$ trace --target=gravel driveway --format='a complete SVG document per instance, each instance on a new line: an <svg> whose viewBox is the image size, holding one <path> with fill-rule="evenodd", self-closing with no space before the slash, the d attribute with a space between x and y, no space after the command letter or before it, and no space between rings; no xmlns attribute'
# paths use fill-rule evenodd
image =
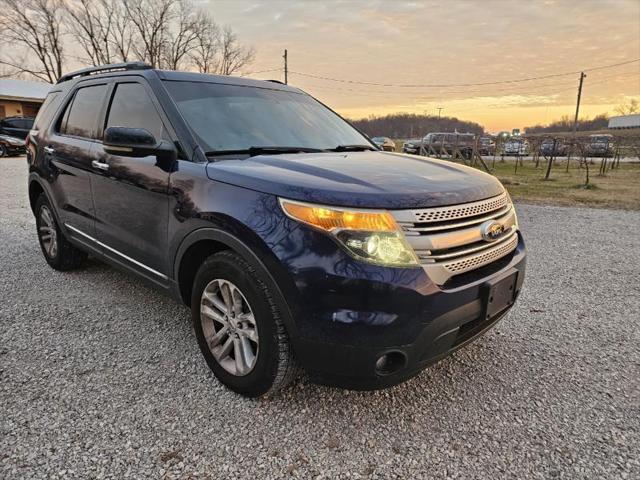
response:
<svg viewBox="0 0 640 480"><path fill-rule="evenodd" d="M208 369L196 345L187 309L129 276L92 260L81 272L57 273L46 265L36 241L35 224L27 203L25 159L0 159L0 478L214 478L479 478L640 478L640 283L639 242L640 212L630 212L519 205L519 215L529 248L528 276L521 299L508 317L483 338L406 383L389 390L368 393L331 389L302 381L272 400L247 400L222 388Z"/></svg>

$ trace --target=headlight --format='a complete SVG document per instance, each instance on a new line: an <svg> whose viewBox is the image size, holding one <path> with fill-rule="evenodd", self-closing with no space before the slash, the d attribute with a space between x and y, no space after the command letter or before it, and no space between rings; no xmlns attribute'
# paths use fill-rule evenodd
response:
<svg viewBox="0 0 640 480"><path fill-rule="evenodd" d="M285 213L291 218L327 232L333 236L347 251L357 258L371 263L388 266L402 267L420 265L413 250L408 244L391 214L385 211L378 211L354 210L315 205L287 200L280 199L280 203Z"/></svg>

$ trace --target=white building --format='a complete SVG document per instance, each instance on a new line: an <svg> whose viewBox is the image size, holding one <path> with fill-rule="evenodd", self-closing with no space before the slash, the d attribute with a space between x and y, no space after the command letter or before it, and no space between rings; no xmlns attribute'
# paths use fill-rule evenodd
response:
<svg viewBox="0 0 640 480"><path fill-rule="evenodd" d="M640 128L640 114L631 114L629 115L617 116L609 118L608 129L621 129L636 128Z"/></svg>

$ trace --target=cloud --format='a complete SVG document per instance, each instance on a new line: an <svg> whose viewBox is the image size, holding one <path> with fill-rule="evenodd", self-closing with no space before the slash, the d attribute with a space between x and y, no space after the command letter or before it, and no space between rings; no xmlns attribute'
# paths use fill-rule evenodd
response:
<svg viewBox="0 0 640 480"><path fill-rule="evenodd" d="M232 25L242 39L256 46L258 53L254 70L274 68L281 65L282 49L288 48L291 71L376 83L472 83L555 74L640 57L640 1L572 1L523 2L487 1L395 1L371 0L364 2L342 0L245 2L239 0L232 2L211 2L211 11L220 22ZM531 105L548 106L569 105L575 101L576 77L562 77L517 85L520 89L510 85L450 90L416 90L348 85L300 77L293 74L289 77L295 84L321 96L324 101L338 109L376 112L395 106L419 109L427 101L452 105L464 100L466 108L485 105L483 98L495 98L495 104L515 111L519 108L533 111ZM586 102L612 103L620 94L637 95L640 91L640 81L627 76L620 81L612 79L591 88L590 82L617 71L607 70L588 75ZM469 115L482 111L469 109Z"/></svg>

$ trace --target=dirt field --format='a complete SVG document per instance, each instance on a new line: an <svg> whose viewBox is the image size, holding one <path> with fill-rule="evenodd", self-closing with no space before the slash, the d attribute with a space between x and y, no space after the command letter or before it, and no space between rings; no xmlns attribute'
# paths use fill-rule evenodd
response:
<svg viewBox="0 0 640 480"><path fill-rule="evenodd" d="M23 158L1 159L0 192L0 265L0 431L0 478L29 480L106 478L159 479L363 479L640 479L638 393L640 389L640 285L637 281L640 261L633 253L638 240L633 226L640 224L640 212L518 204L519 219L528 250L526 287L509 316L480 339L400 386L376 392L354 392L314 385L303 379L273 399L252 400L235 395L217 383L198 350L188 309L135 279L91 258L81 270L60 273L48 267L39 248L27 193L27 167Z"/></svg>

